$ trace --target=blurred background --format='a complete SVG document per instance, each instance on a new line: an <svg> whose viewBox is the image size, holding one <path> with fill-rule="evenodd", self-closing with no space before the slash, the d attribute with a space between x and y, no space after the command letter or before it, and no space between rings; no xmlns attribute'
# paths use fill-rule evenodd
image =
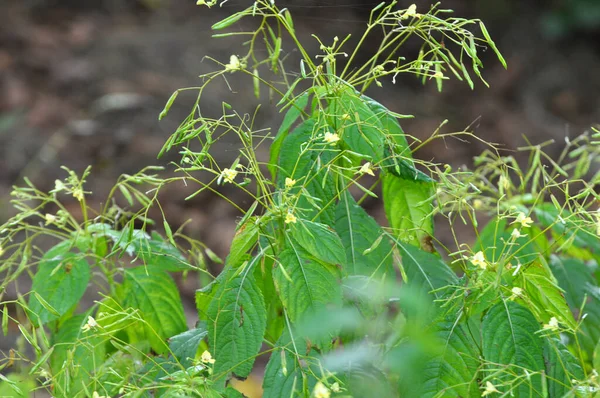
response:
<svg viewBox="0 0 600 398"><path fill-rule="evenodd" d="M231 54L246 54L237 39L211 39L210 25L252 2L228 1L221 7L197 7L194 0L0 0L0 225L14 213L8 203L11 186L27 176L43 190L53 189L55 179L65 177L61 164L80 172L88 165L94 166L86 187L92 191L91 205L98 208L121 173L133 173L148 165L165 165L179 158L176 152L159 159L155 158L163 143L188 113L194 97L181 95L167 118L159 122L157 117L173 90L199 84L198 76L215 68L205 55L227 63ZM484 76L492 88L477 82L473 91L464 82L448 81L440 94L433 83L424 85L409 75L371 91L370 95L394 111L416 117L401 121L406 132L419 138L427 137L447 118L446 132L463 130L469 126L476 135L510 150L526 144L525 135L533 144L553 139L558 143L549 151L559 151L564 138L578 135L600 120L600 0L527 1L523 0L445 0L441 7L455 9L456 15L483 19L509 65L505 71L490 50L483 54ZM218 254L225 257L239 212L212 194L203 194L188 202L183 199L196 188L173 184L160 197L168 219L175 228L191 218L185 232L209 245ZM318 43L309 36L313 32L329 44L334 35L360 37L371 9L379 2L367 0L276 1L282 7L289 7L297 29L312 54L318 54ZM254 98L251 81L234 75L229 80L233 93L224 82L215 84L203 97L202 110L219 111L222 101L228 101L241 113L252 113L262 101L255 127L277 129L281 116L264 92L260 100ZM415 155L419 158L447 163L455 167L471 164L471 159L485 148L479 142L437 141ZM218 145L215 157L226 168L237 155L236 143ZM288 69L298 71L297 56L284 42L283 51L289 55ZM253 20L244 20L232 30L251 28ZM428 10L431 1L418 1L418 10ZM413 0L399 2L399 8L407 8ZM383 214L373 207L373 214Z"/></svg>

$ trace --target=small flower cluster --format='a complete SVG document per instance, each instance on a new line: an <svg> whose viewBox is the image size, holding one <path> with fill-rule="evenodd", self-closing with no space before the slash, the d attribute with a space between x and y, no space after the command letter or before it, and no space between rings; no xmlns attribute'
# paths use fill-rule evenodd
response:
<svg viewBox="0 0 600 398"><path fill-rule="evenodd" d="M224 168L221 172L217 180L217 184L219 185L222 183L234 183L235 178L236 178L239 173L238 169L239 169L243 166L239 164L233 164L235 165L230 168Z"/></svg>
<svg viewBox="0 0 600 398"><path fill-rule="evenodd" d="M330 398L332 392L337 393L341 392L341 388L338 382L334 382L329 388L323 384L320 380L315 386L312 393L312 397L317 398Z"/></svg>

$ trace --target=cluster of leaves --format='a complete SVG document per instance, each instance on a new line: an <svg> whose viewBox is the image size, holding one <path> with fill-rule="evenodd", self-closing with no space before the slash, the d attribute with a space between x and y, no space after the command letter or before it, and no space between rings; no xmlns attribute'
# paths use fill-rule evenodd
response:
<svg viewBox="0 0 600 398"><path fill-rule="evenodd" d="M475 169L458 171L412 158L414 151L442 133L422 142L404 133L397 119L403 117L363 94L370 84L406 71L437 82L439 88L449 72L473 85L465 61L481 77L477 47L485 45L498 52L480 21L439 17L447 11L434 7L427 14L383 4L373 10L365 35L338 74L336 65L348 38L322 46L321 64L316 65L297 39L290 12L261 0L212 27L221 30L249 15L262 18L258 28L251 32L247 56L232 55L222 70L205 75L194 108L160 153L181 147L180 177L166 178L144 172L120 179L101 212L91 218L83 187L88 171L81 178L72 172L48 194L31 185L13 190L18 214L0 228L0 272L7 276L0 285L0 300L24 273L34 282L26 294L2 302L2 325L5 336L15 325L33 353L12 351L0 364L0 370L16 368L31 378L1 377L3 387L25 394L33 378L55 396L200 397L240 397L230 380L249 377L259 356L268 357L263 383L264 397L503 396L589 396L598 391L600 312L598 296L600 249L597 188L600 174L587 178L599 161L598 130L570 141L558 160L546 156L541 145L522 148L532 154L525 170L511 156L501 156L492 148L475 159ZM165 238L151 230L150 208L161 208L157 199L161 186L178 181L194 182L236 205L219 187L232 184L255 200L241 218L221 273L213 280L206 271L205 256L220 261L208 248L164 224ZM238 115L225 103L221 117L213 118L200 114L200 96L211 81L230 73L248 74L258 91L263 83L280 96L284 120L274 137L253 130L253 119ZM195 293L199 322L188 330L181 299L171 273L199 272L203 287ZM453 228L457 251L446 248L434 236L434 218L472 225L478 235L473 247L462 245ZM240 156L228 167L218 166L210 147L226 133L236 133L241 143ZM285 30L302 55L300 74L290 83L282 59L282 34ZM364 66L352 64L365 38L373 29L383 30L384 38L376 54ZM398 48L413 34L425 42L416 61L395 58ZM388 226L381 226L361 205L367 197L382 200ZM262 67L284 76L284 89L259 77ZM81 203L81 217L75 217L60 200L66 193ZM81 309L79 303L92 285L100 294L94 304ZM256 149L270 138L270 161L259 161ZM481 27L481 40L464 27L475 24ZM258 43L264 44L268 58L256 59ZM477 216L491 217L484 228L478 228ZM128 204L122 209L113 198L118 192ZM174 93L160 117L164 117L180 92ZM37 246L48 247L48 236L60 241L45 251ZM37 217L45 226L30 222Z"/></svg>

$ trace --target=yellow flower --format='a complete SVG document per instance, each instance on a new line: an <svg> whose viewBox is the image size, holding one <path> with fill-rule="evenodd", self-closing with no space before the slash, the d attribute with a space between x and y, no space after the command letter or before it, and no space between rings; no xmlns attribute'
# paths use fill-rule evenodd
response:
<svg viewBox="0 0 600 398"><path fill-rule="evenodd" d="M226 71L234 72L238 70L243 69L243 66L239 59L236 55L231 55L230 58L230 62L227 64L225 66Z"/></svg>
<svg viewBox="0 0 600 398"><path fill-rule="evenodd" d="M527 228L530 227L533 222L533 221L530 217L525 215L525 213L521 212L517 215L517 216L516 220L512 223L520 223L523 227Z"/></svg>
<svg viewBox="0 0 600 398"><path fill-rule="evenodd" d="M444 74L440 71L436 71L432 77L435 78L442 78L442 79L444 78Z"/></svg>
<svg viewBox="0 0 600 398"><path fill-rule="evenodd" d="M295 223L297 222L297 218L295 217L293 213L289 212L288 212L285 219L285 223L287 224L291 223Z"/></svg>
<svg viewBox="0 0 600 398"><path fill-rule="evenodd" d="M500 189L508 190L510 189L511 183L509 179L503 175L502 174L499 178L498 184Z"/></svg>
<svg viewBox="0 0 600 398"><path fill-rule="evenodd" d="M523 295L523 289L518 287L514 287L511 289L512 295L508 298L511 300L512 300Z"/></svg>
<svg viewBox="0 0 600 398"><path fill-rule="evenodd" d="M296 182L297 181L288 177L286 177L285 182L285 186L286 188L290 188L294 186Z"/></svg>
<svg viewBox="0 0 600 398"><path fill-rule="evenodd" d="M470 258L470 260L474 265L479 267L484 270L487 269L488 264L487 263L484 257L484 255L482 251L480 251Z"/></svg>
<svg viewBox="0 0 600 398"><path fill-rule="evenodd" d="M473 202L473 207L477 210L481 209L483 207L484 203L481 199L475 199Z"/></svg>
<svg viewBox="0 0 600 398"><path fill-rule="evenodd" d="M322 383L320 381L318 382L317 382L315 386L312 394L314 398L330 398L331 394L330 390Z"/></svg>
<svg viewBox="0 0 600 398"><path fill-rule="evenodd" d="M209 351L205 350L201 355L201 361L204 363L213 364L215 363L215 359L214 359Z"/></svg>
<svg viewBox="0 0 600 398"><path fill-rule="evenodd" d="M326 132L324 135L324 141L329 144L334 144L340 140L340 137L335 133Z"/></svg>
<svg viewBox="0 0 600 398"><path fill-rule="evenodd" d="M543 329L546 330L554 331L558 330L559 326L559 323L557 319L558 318L552 317L551 318L548 323L549 324L544 324Z"/></svg>
<svg viewBox="0 0 600 398"><path fill-rule="evenodd" d="M421 16L421 14L417 13L416 10L416 4L411 4L401 17L401 19L406 19L410 17L420 18Z"/></svg>
<svg viewBox="0 0 600 398"><path fill-rule="evenodd" d="M495 393L501 393L496 388L491 382L487 381L486 384L485 388L482 394L482 396L486 396Z"/></svg>
<svg viewBox="0 0 600 398"><path fill-rule="evenodd" d="M58 192L63 190L66 188L63 182L62 181L57 179L56 181L55 179L55 187L53 191L54 192Z"/></svg>
<svg viewBox="0 0 600 398"><path fill-rule="evenodd" d="M110 398L110 397L102 395L98 395L100 394L96 391L94 391L92 397L93 398Z"/></svg>
<svg viewBox="0 0 600 398"><path fill-rule="evenodd" d="M99 326L95 319L91 316L88 316L88 320L86 324L81 327L83 328L81 328L83 332L86 332Z"/></svg>
<svg viewBox="0 0 600 398"><path fill-rule="evenodd" d="M368 163L363 164L359 171L359 173L364 174L368 174L372 176L376 175L374 173L370 162L366 162Z"/></svg>
<svg viewBox="0 0 600 398"><path fill-rule="evenodd" d="M519 230L517 229L515 227L511 233L511 237L515 240L521 237L524 237L528 235L524 234L521 234Z"/></svg>
<svg viewBox="0 0 600 398"><path fill-rule="evenodd" d="M0 247L0 256L2 256L5 252L4 248L1 246Z"/></svg>
<svg viewBox="0 0 600 398"><path fill-rule="evenodd" d="M84 194L82 189L80 188L74 188L72 192L73 197L75 198L80 202L82 202L84 198Z"/></svg>
<svg viewBox="0 0 600 398"><path fill-rule="evenodd" d="M334 382L331 386L331 391L336 392L334 393L339 393L341 390L340 386L338 382Z"/></svg>
<svg viewBox="0 0 600 398"><path fill-rule="evenodd" d="M48 225L55 223L57 218L54 215L47 213L45 215L45 224Z"/></svg>
<svg viewBox="0 0 600 398"><path fill-rule="evenodd" d="M233 183L238 173L238 171L232 169L226 168L221 172L220 179L223 179L225 183Z"/></svg>

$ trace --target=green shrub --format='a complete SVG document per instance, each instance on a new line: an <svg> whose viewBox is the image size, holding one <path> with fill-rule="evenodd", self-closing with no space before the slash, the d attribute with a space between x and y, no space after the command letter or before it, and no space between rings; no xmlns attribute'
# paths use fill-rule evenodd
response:
<svg viewBox="0 0 600 398"><path fill-rule="evenodd" d="M198 97L189 115L166 143L160 154L179 148L182 156L174 177L165 177L157 167L121 177L98 212L88 207L84 185L90 169L79 176L72 171L47 194L31 184L13 189L13 202L19 213L0 228L2 327L5 335L19 327L18 347L0 362L0 370L14 373L1 379L0 391L11 389L18 395L34 383L58 397L101 396L150 397L241 397L230 380L249 377L259 356L268 358L263 383L264 397L366 397L593 396L598 390L600 307L597 270L600 251L597 182L600 131L594 130L570 141L558 160L545 155L541 144L520 148L530 155L526 168L492 146L475 159L473 171L415 159L412 152L435 139L476 137L470 133L435 133L423 142L405 133L397 120L403 117L363 94L368 87L407 72L441 86L451 75L473 86L472 75L482 79L478 50L489 47L505 62L480 21L456 18L436 6L421 15L413 5L404 11L383 3L372 10L365 34L350 54L344 49L349 37L320 42L322 55L309 54L298 39L290 12L267 0L262 0L212 26L221 31L244 18L258 18L256 31L218 35L242 35L248 42L248 54L232 55L228 63L213 60L221 69L201 77ZM221 273L212 279L205 262L221 260L208 248L168 225L157 197L164 185L174 183L199 184L195 194L208 189L243 212ZM208 85L232 73L248 75L258 96L265 86L285 118L276 133L253 129L253 116L238 114L225 102L220 116L200 114L201 95ZM171 273L197 273L203 287L195 295L200 322L188 330L180 295ZM231 164L219 164L211 146L228 134L236 135L240 143L239 157ZM434 236L434 218L450 224L458 251L445 247ZM384 38L368 62L358 65L354 60L374 31ZM379 224L360 204L368 197L383 203L388 226ZM416 37L423 42L417 59L410 61L398 55L403 43ZM245 211L220 188L233 185L255 202ZM299 75L287 72L284 56L293 44L300 54ZM454 228L457 222L473 228L478 236L473 246L465 245ZM163 215L164 236L154 231L157 225L148 215L153 208ZM72 214L63 203L71 195L81 204L81 214ZM86 292L100 294L87 309L78 304ZM271 144L269 161L257 157L260 146ZM34 281L30 290L19 288L26 275ZM266 71L280 76L281 82L264 80ZM181 89L172 96L160 118L166 115ZM8 286L18 293L15 299L5 299ZM482 37L475 36L468 28L480 29ZM490 220L482 228L476 220Z"/></svg>

